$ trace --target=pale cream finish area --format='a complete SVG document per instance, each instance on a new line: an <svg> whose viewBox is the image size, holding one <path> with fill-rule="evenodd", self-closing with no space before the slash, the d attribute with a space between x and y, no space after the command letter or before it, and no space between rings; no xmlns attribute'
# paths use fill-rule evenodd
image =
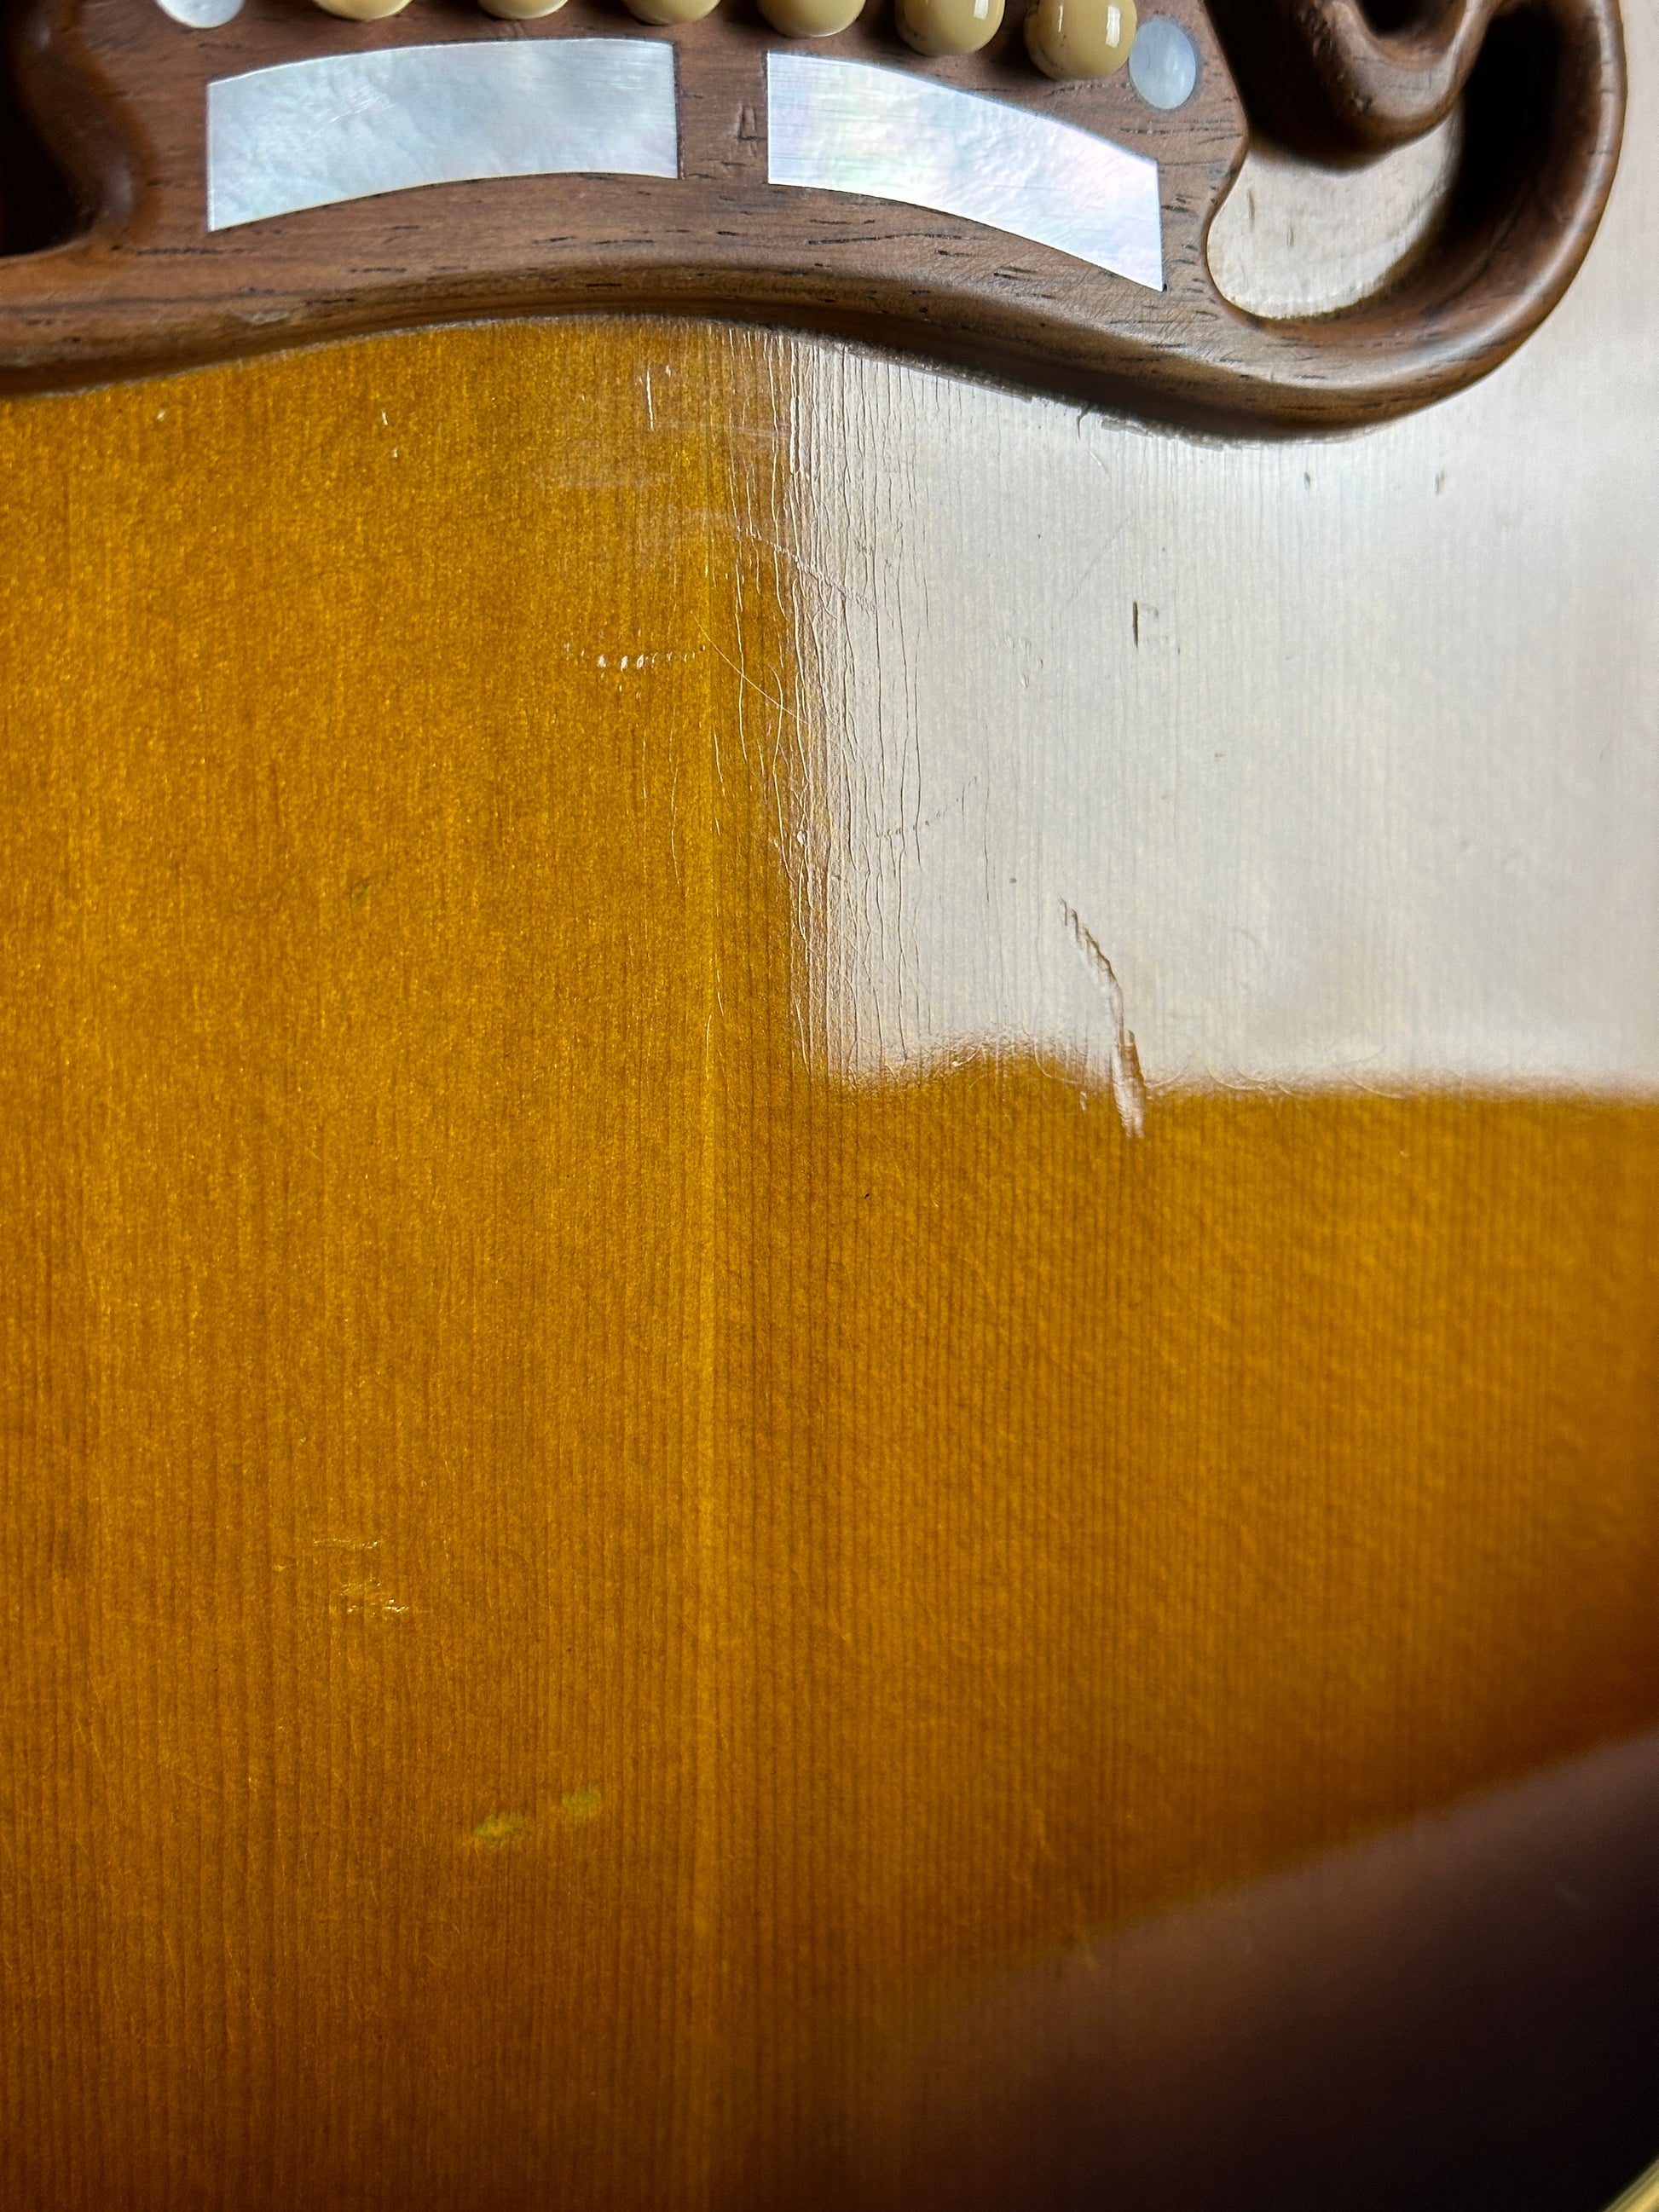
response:
<svg viewBox="0 0 1659 2212"><path fill-rule="evenodd" d="M1659 233L1659 140L1650 125L1659 44L1650 7L1628 11L1637 115L1607 224L1572 294L1544 332L1486 386L1415 418L1343 441L1205 444L859 356L815 350L801 365L800 435L817 493L809 511L830 726L811 837L822 863L806 897L820 968L811 999L833 1066L866 1077L911 1071L981 1047L1028 1048L1109 1085L1120 1021L1091 937L1111 968L1148 1082L1659 1091L1659 301L1645 243Z"/></svg>

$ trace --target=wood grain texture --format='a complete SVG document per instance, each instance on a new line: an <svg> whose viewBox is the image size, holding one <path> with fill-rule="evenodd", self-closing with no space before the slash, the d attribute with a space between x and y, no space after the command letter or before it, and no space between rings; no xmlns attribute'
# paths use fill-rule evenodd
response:
<svg viewBox="0 0 1659 2212"><path fill-rule="evenodd" d="M1213 0L1216 19L1253 108L1280 141L1328 156L1395 146L1422 135L1449 114L1469 83L1494 22L1505 12L1505 0L1445 0L1428 9L1393 0L1269 0L1266 7L1243 0ZM1552 10L1558 28L1571 38L1576 19L1567 9Z"/></svg>
<svg viewBox="0 0 1659 2212"><path fill-rule="evenodd" d="M1531 334L1570 284L1598 223L1618 159L1626 96L1618 0L1526 0L1480 42L1489 10L1475 9L1449 53L1350 36L1317 82L1348 88L1347 138L1362 144L1386 76L1399 133L1419 78L1425 127L1462 90L1472 112L1462 191L1436 241L1384 295L1336 316L1271 323L1231 307L1209 277L1203 238L1246 150L1244 114L1200 0L1168 0L1201 58L1197 94L1173 115L1139 101L1124 73L1102 82L1050 84L1028 63L1018 11L981 55L923 64L875 9L827 50L927 74L1097 131L1160 163L1166 279L1161 294L1125 283L1060 253L921 208L766 184L765 27L740 6L672 30L646 32L608 0L580 0L536 24L495 22L458 3L363 26L323 17L303 0L256 0L223 29L186 33L146 0L35 0L16 45L22 89L92 210L84 235L0 266L0 384L34 390L404 323L574 307L697 312L836 331L1060 389L1183 416L1351 424L1423 404L1486 374ZM309 56L449 40L590 36L622 28L674 45L682 129L680 177L546 179L428 187L210 234L204 228L204 102L210 79ZM1273 82L1307 42L1322 51L1353 8L1319 0L1299 16L1223 15L1233 51Z"/></svg>
<svg viewBox="0 0 1659 2212"><path fill-rule="evenodd" d="M878 2203L894 2142L854 2149L877 2054L1012 1972L1651 1724L1658 1715L1659 1108L1567 1097L1162 1095L1139 1142L1054 1072L990 1053L890 1085L840 1081L805 1047L798 848L823 744L788 343L643 324L512 327L403 337L8 410L0 418L6 641L0 669L0 1554L5 1564L0 2202L35 2211L790 2205L839 2174L846 2203ZM1604 2107L1611 2189L1649 2153L1639 2108ZM1594 1880L1571 1822L1548 1880Z"/></svg>

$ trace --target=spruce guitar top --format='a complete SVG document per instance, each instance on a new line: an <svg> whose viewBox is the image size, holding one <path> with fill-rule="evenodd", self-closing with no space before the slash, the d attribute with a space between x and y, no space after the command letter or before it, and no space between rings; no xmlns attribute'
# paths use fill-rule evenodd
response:
<svg viewBox="0 0 1659 2212"><path fill-rule="evenodd" d="M1595 232L1617 159L1625 88L1617 0L1451 0L1431 25L1383 36L1353 0L1156 0L1138 22L1132 1L972 0L687 0L500 1L493 15L452 0L338 0L339 14L285 0L34 0L13 47L15 95L65 188L58 234L0 260L0 385L44 389L416 321L574 310L688 311L829 330L1169 416L1349 424L1416 406L1472 380L1512 351L1561 296ZM1321 159L1357 161L1434 128L1461 100L1466 119L1460 179L1437 234L1382 292L1337 315L1272 321L1229 305L1210 276L1205 240L1257 126Z"/></svg>
<svg viewBox="0 0 1659 2212"><path fill-rule="evenodd" d="M1613 1L1071 0L0 0L0 2212L1659 2212L1659 5L1628 11L1634 120L1595 251L1538 343L1455 403L1385 423L1500 361L1561 297L1595 230L1618 150L1625 72ZM1429 220L1319 283L1359 231L1340 211L1433 170Z"/></svg>

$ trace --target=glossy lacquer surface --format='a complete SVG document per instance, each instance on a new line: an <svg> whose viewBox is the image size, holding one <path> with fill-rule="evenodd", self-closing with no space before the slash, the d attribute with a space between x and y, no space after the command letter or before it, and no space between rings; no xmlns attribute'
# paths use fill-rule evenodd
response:
<svg viewBox="0 0 1659 2212"><path fill-rule="evenodd" d="M0 2203L36 2209L1048 2206L1602 2208L1659 2148L1659 790L1656 313L1644 274L1659 171L1639 131L1585 276L1534 346L1476 394L1349 443L1201 444L802 343L647 322L429 332L6 409L0 417L4 646L0 662ZM1631 11L1636 95L1651 107L1653 21Z"/></svg>

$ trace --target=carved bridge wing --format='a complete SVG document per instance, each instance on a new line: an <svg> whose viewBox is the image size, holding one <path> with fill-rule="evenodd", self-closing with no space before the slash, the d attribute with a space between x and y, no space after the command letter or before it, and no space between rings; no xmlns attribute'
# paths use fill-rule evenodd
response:
<svg viewBox="0 0 1659 2212"><path fill-rule="evenodd" d="M364 21L283 0L35 0L13 40L14 94L67 187L57 222L0 260L0 382L42 388L416 321L579 308L711 313L836 331L1163 415L1344 424L1404 410L1473 380L1515 348L1560 298L1595 230L1616 161L1625 100L1617 0L1460 0L1384 34L1354 0L1148 0L1138 25L1132 1L920 0L760 0L668 22L713 0L583 0L531 18L532 0L492 0L502 18L439 0ZM1335 316L1273 322L1230 306L1210 276L1205 237L1257 127L1322 161L1358 161L1431 129L1462 103L1462 167L1437 231L1384 291ZM330 0L357 15L387 0Z"/></svg>

